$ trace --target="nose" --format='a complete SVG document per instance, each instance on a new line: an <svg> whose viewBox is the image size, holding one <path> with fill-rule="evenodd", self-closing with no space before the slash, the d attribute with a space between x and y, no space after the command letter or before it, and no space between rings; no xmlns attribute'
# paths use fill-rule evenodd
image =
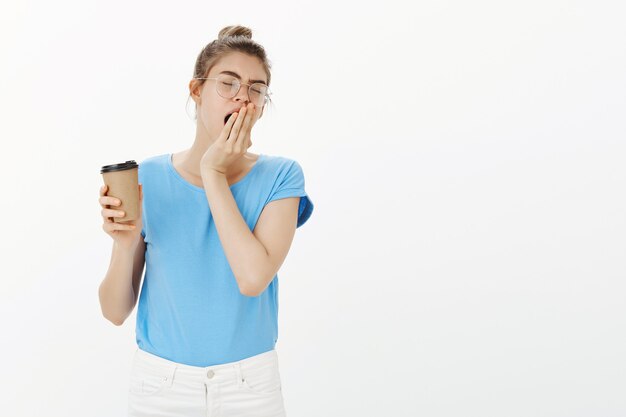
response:
<svg viewBox="0 0 626 417"><path fill-rule="evenodd" d="M250 102L249 95L249 88L247 85L241 84L238 92L235 98L238 102L243 100L246 104Z"/></svg>

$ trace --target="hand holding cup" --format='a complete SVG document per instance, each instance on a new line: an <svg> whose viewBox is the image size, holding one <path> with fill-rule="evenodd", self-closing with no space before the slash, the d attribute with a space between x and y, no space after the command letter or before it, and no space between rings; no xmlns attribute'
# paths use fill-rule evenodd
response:
<svg viewBox="0 0 626 417"><path fill-rule="evenodd" d="M135 222L129 222L125 223L113 220L116 218L122 219L126 213L118 209L122 202L116 197L107 195L108 187L105 183L100 189L100 195L99 202L102 208L101 213L103 220L102 228L107 234L113 238L116 243L125 248L132 248L143 239L141 235L142 226L142 209L143 193L142 184L138 184L139 190L139 215Z"/></svg>

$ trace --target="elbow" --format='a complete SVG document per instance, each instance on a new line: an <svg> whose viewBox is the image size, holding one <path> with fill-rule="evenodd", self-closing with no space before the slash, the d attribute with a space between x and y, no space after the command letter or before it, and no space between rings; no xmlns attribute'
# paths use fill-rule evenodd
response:
<svg viewBox="0 0 626 417"><path fill-rule="evenodd" d="M251 297L255 297L259 295L260 295L260 293L257 289L252 286L247 285L245 286L239 286L240 293L245 296Z"/></svg>
<svg viewBox="0 0 626 417"><path fill-rule="evenodd" d="M123 324L125 320L110 320L114 325L119 327L119 326L123 325Z"/></svg>
<svg viewBox="0 0 626 417"><path fill-rule="evenodd" d="M243 280L239 285L240 294L250 297L256 297L260 295L264 292L268 285L271 281L271 279L267 279L256 277L259 279L253 280Z"/></svg>
<svg viewBox="0 0 626 417"><path fill-rule="evenodd" d="M125 319L123 318L107 315L103 313L103 317L110 322L116 326L122 326L125 321Z"/></svg>
<svg viewBox="0 0 626 417"><path fill-rule="evenodd" d="M118 312L113 311L112 308L111 302L103 292L102 290L102 286L100 286L99 291L99 297L102 316L107 320L116 326L120 327L124 323L127 316L120 316Z"/></svg>
<svg viewBox="0 0 626 417"><path fill-rule="evenodd" d="M104 304L102 302L102 298L101 301L101 308L102 316L107 320L112 323L116 326L121 326L124 322L126 320L120 318L111 316L111 315L106 313L104 308Z"/></svg>
<svg viewBox="0 0 626 417"><path fill-rule="evenodd" d="M242 280L239 285L239 290L242 295L249 297L257 297L263 291L259 291L258 285L255 284L255 281L251 280Z"/></svg>
<svg viewBox="0 0 626 417"><path fill-rule="evenodd" d="M268 285L273 280L274 276L269 277L267 272L269 266L265 263L259 261L249 265L244 271L240 271L240 273L236 278L240 293L245 296L252 297L256 297L262 294ZM266 263L270 261L266 259Z"/></svg>
<svg viewBox="0 0 626 417"><path fill-rule="evenodd" d="M125 320L123 319L108 317L103 315L103 317L116 326L122 326Z"/></svg>

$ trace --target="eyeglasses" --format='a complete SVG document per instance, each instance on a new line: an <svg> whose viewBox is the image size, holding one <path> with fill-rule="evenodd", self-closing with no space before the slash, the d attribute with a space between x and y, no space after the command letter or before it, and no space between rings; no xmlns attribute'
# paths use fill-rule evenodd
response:
<svg viewBox="0 0 626 417"><path fill-rule="evenodd" d="M221 74L217 77L209 78L204 78L194 77L194 79L205 80L216 80L216 92L222 97L228 99L235 97L238 93L242 84L248 86L248 96L250 101L259 107L263 106L267 101L272 93L269 91L269 87L261 83L255 83L251 84L243 83L236 78L229 75Z"/></svg>

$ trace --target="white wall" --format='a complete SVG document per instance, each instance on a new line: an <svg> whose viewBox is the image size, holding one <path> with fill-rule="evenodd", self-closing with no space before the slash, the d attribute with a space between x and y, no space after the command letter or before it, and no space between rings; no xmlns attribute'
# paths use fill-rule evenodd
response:
<svg viewBox="0 0 626 417"><path fill-rule="evenodd" d="M119 328L101 317L97 291L110 261L111 239L102 231L98 195L101 165L186 149L193 141L195 126L184 110L196 54L229 23L252 27L254 39L265 46L273 65L272 82L274 105L254 128L251 152L286 156L300 161L315 209L309 222L299 229L280 276L279 354L286 408L290 416L568 416L622 416L626 414L625 264L626 106L625 6L620 1L498 1L398 2L196 2L162 3L155 2L19 1L0 5L0 134L4 151L1 176L2 216L0 303L3 367L0 409L8 416L117 416L125 414L130 360L135 349L134 314Z"/></svg>

